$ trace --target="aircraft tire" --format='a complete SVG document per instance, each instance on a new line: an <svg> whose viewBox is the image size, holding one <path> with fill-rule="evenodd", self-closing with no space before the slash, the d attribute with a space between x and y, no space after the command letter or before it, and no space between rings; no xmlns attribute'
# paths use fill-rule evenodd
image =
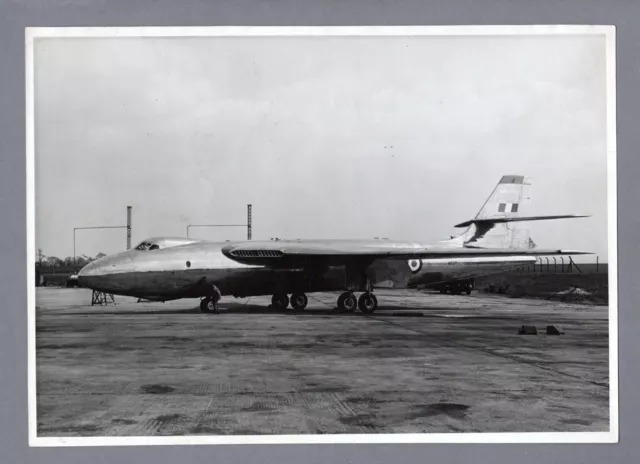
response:
<svg viewBox="0 0 640 464"><path fill-rule="evenodd" d="M305 309L308 303L308 297L303 293L293 293L290 299L291 306L294 311L301 311Z"/></svg>
<svg viewBox="0 0 640 464"><path fill-rule="evenodd" d="M357 308L357 302L356 298L352 293L348 292L344 292L339 296L337 304L338 308L342 311L349 312L354 312Z"/></svg>
<svg viewBox="0 0 640 464"><path fill-rule="evenodd" d="M374 294L368 292L361 295L358 301L358 306L361 311L366 314L371 314L377 309L378 303L377 299Z"/></svg>

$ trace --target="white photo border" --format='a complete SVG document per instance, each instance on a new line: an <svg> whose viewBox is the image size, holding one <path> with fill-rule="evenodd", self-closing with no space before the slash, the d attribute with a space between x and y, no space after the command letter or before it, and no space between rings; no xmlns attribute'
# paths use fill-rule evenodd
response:
<svg viewBox="0 0 640 464"><path fill-rule="evenodd" d="M619 439L618 311L617 183L616 104L616 58L615 25L500 25L496 26L248 26L184 27L41 27L25 28L26 178L27 220L28 396L29 447L94 446L203 445L223 444L232 445L244 444L397 443L617 443ZM35 159L34 44L37 39L54 38L195 37L218 37L369 36L520 36L524 35L567 35L602 35L606 38L607 148L609 322L609 389L610 427L608 432L446 433L348 434L255 435L131 437L37 437L37 425L35 306L36 301L35 276L35 187L34 164Z"/></svg>

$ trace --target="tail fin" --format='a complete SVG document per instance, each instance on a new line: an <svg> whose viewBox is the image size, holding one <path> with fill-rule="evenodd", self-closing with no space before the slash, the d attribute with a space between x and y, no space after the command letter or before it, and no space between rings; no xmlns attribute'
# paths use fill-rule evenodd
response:
<svg viewBox="0 0 640 464"><path fill-rule="evenodd" d="M523 216L521 212L525 211L530 199L529 192L531 183L528 178L518 175L504 175L485 202L475 218L456 225L455 227L468 227L462 234L446 242L453 246L492 248L525 249L535 248L535 243L531 240L529 230L519 225L522 221L527 221L582 217L578 215L530 216Z"/></svg>
<svg viewBox="0 0 640 464"><path fill-rule="evenodd" d="M527 195L530 184L529 180L523 176L515 175L506 175L501 178L499 182L474 219L492 219L513 217L517 217L522 211L525 201L529 199Z"/></svg>

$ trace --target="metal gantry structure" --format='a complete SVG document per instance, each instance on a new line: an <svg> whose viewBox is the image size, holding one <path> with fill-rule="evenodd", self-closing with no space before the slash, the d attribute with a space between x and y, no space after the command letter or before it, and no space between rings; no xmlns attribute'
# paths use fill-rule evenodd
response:
<svg viewBox="0 0 640 464"><path fill-rule="evenodd" d="M252 239L252 205L248 203L247 208L247 224L191 224L187 225L186 229L187 239L189 236L190 228L200 227L201 228L207 227L208 228L220 228L227 227L225 228L242 227L247 227L247 239L250 240Z"/></svg>
<svg viewBox="0 0 640 464"><path fill-rule="evenodd" d="M127 239L126 248L128 251L131 247L131 239L132 217L132 208L131 206L127 206Z"/></svg>
<svg viewBox="0 0 640 464"><path fill-rule="evenodd" d="M101 226L81 227L77 227L73 229L73 254L74 264L76 261L76 232L79 230L106 229L126 229L126 248L127 250L131 248L131 241L132 219L132 207L127 205L127 224L123 226Z"/></svg>
<svg viewBox="0 0 640 464"><path fill-rule="evenodd" d="M75 227L73 230L73 258L75 263L77 258L76 249L76 232L79 230L112 229L126 229L126 248L128 251L131 247L132 229L132 207L127 205L127 221L126 225L110 226ZM252 240L252 205L248 203L247 208L247 224L191 224L187 226L187 237L189 237L190 228L195 227L247 227L247 239Z"/></svg>

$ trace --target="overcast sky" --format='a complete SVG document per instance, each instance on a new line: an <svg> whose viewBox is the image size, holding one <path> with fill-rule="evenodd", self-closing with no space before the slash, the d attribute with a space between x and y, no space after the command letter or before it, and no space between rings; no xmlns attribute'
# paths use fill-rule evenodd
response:
<svg viewBox="0 0 640 464"><path fill-rule="evenodd" d="M37 246L47 255L72 256L74 227L126 224L126 205L133 206L133 245L148 236L185 236L187 224L246 222L246 203L253 203L253 238L368 238L376 236L430 242L449 237L458 230L451 226L475 216L502 174L521 174L532 178L530 214L588 213L592 218L531 224L532 237L540 247L578 248L595 252L606 262L607 248L605 38L595 36L533 37L339 37L38 39L35 50L36 218ZM78 231L77 254L115 253L126 248L125 230ZM192 229L190 235L213 240L244 239L245 229Z"/></svg>

